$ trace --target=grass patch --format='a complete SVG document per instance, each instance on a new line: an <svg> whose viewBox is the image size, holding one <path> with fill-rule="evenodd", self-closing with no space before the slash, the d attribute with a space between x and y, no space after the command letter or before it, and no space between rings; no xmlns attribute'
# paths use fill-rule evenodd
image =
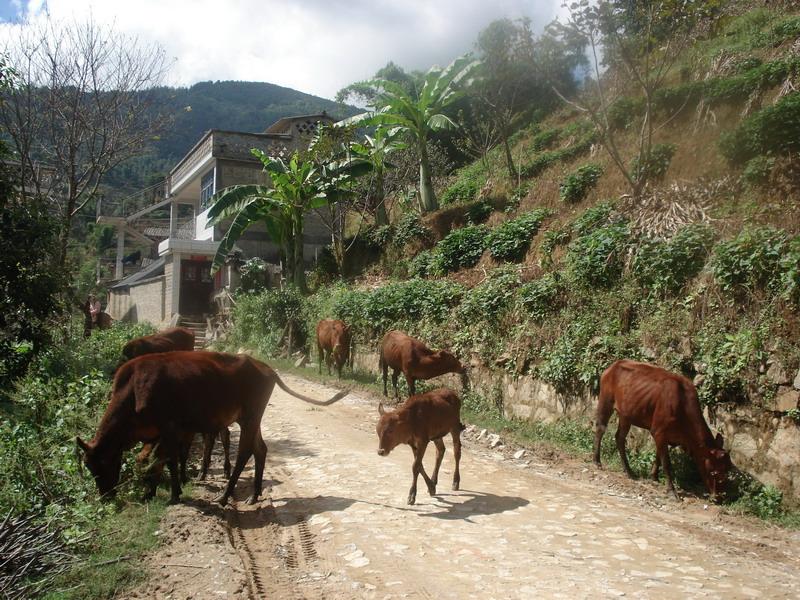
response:
<svg viewBox="0 0 800 600"><path fill-rule="evenodd" d="M86 552L89 556L54 581L49 592L42 597L48 600L87 600L116 597L119 592L145 580L148 575L139 557L159 545L161 539L154 534L167 507L168 495L162 488L154 500L145 504L128 503L117 512L100 521L96 534L87 545ZM184 496L189 496L190 489L187 485L184 489Z"/></svg>

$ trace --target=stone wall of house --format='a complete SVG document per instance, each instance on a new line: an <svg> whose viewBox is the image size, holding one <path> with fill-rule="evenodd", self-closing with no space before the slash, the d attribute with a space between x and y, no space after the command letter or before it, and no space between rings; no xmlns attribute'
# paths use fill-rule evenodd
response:
<svg viewBox="0 0 800 600"><path fill-rule="evenodd" d="M800 425L786 414L793 400L795 409L800 395L800 372L793 383L782 387L773 409L750 406L717 407L714 411L705 411L706 417L713 431L721 431L735 465L764 483L774 485L795 503L800 503ZM471 363L470 378L472 389L502 407L506 416L525 420L551 422L564 418L588 421L593 420L596 398L590 394L577 397L559 394L552 386L531 376L514 376L500 370L491 369L477 361ZM353 360L355 368L379 375L377 351L370 349L357 349ZM437 383L460 390L462 385L456 375L448 375L438 379ZM646 443L649 435L635 435L630 446ZM390 371L388 381L389 396L393 395Z"/></svg>
<svg viewBox="0 0 800 600"><path fill-rule="evenodd" d="M132 321L130 314L130 295L128 287L123 289L115 289L110 291L105 311L116 321Z"/></svg>
<svg viewBox="0 0 800 600"><path fill-rule="evenodd" d="M132 306L135 307L136 321L149 323L156 327L160 327L165 319L165 276L160 276L130 287L130 301Z"/></svg>

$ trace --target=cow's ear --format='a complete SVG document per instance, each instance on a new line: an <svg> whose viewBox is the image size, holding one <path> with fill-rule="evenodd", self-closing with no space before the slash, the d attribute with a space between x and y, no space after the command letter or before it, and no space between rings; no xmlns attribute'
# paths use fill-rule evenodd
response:
<svg viewBox="0 0 800 600"><path fill-rule="evenodd" d="M386 412L384 408L382 403L379 403L378 411L381 416L383 416Z"/></svg>
<svg viewBox="0 0 800 600"><path fill-rule="evenodd" d="M721 449L723 448L724 442L723 438L721 434L722 433L717 433L715 440L716 446Z"/></svg>
<svg viewBox="0 0 800 600"><path fill-rule="evenodd" d="M89 444L88 444L82 440L79 436L76 436L76 446L81 450L85 452L87 452L90 448Z"/></svg>

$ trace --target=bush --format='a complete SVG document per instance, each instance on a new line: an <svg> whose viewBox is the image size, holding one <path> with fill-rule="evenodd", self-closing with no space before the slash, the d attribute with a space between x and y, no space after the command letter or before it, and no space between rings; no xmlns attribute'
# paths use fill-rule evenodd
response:
<svg viewBox="0 0 800 600"><path fill-rule="evenodd" d="M625 255L630 239L630 234L627 223L613 223L608 225L595 228L588 233L577 238L570 244L567 257L568 271L575 282L584 287L614 287L621 277L624 264Z"/></svg>
<svg viewBox="0 0 800 600"><path fill-rule="evenodd" d="M796 307L800 307L800 236L796 236L788 241L784 248L784 253L780 261L781 281L782 295L788 300L794 303Z"/></svg>
<svg viewBox="0 0 800 600"><path fill-rule="evenodd" d="M561 128L552 128L543 131L535 135L532 139L530 145L532 150L539 152L549 148L558 140L561 135Z"/></svg>
<svg viewBox="0 0 800 600"><path fill-rule="evenodd" d="M479 160L458 170L455 182L447 188L440 198L440 201L443 206L457 202L465 202L474 200L487 181L488 175L485 168Z"/></svg>
<svg viewBox="0 0 800 600"><path fill-rule="evenodd" d="M478 262L486 247L488 228L482 224L474 226L468 226L452 231L437 244L434 250L434 258L432 262L432 267L435 272L444 273L454 272L460 269L473 266Z"/></svg>
<svg viewBox="0 0 800 600"><path fill-rule="evenodd" d="M403 248L407 244L414 240L421 240L430 239L431 235L430 230L421 223L419 215L414 212L407 212L402 215L395 225L393 239L393 245L399 248Z"/></svg>
<svg viewBox="0 0 800 600"><path fill-rule="evenodd" d="M607 114L609 126L615 130L622 130L626 129L630 126L634 119L641 111L643 107L643 101L627 97L621 97L610 105Z"/></svg>
<svg viewBox="0 0 800 600"><path fill-rule="evenodd" d="M773 158L765 156L757 156L748 161L742 173L742 180L752 186L762 186L767 183L772 172L775 162Z"/></svg>
<svg viewBox="0 0 800 600"><path fill-rule="evenodd" d="M518 294L518 300L520 305L534 320L541 321L547 316L559 310L563 304L564 286L557 274L545 274L539 279L522 285Z"/></svg>
<svg viewBox="0 0 800 600"><path fill-rule="evenodd" d="M631 167L632 174L634 178L643 177L644 181L658 181L664 178L676 149L676 145L672 144L656 144L651 148L649 157L642 161L639 156L632 160Z"/></svg>
<svg viewBox="0 0 800 600"><path fill-rule="evenodd" d="M648 239L640 243L633 260L632 267L633 274L642 286L648 288L650 293L662 296L679 292L685 284L702 270L708 255L713 233L707 225L690 225L680 229L670 240L665 241Z"/></svg>
<svg viewBox="0 0 800 600"><path fill-rule="evenodd" d="M246 260L240 269L241 277L241 290L245 292L258 292L268 288L268 278L267 263L261 258L255 257Z"/></svg>
<svg viewBox="0 0 800 600"><path fill-rule="evenodd" d="M491 203L487 200L483 199L470 204L466 211L467 220L471 224L476 225L482 223L487 219L494 209Z"/></svg>
<svg viewBox="0 0 800 600"><path fill-rule="evenodd" d="M408 262L408 269L409 275L413 277L424 278L431 274L431 269L434 257L431 251L425 250L419 253Z"/></svg>
<svg viewBox="0 0 800 600"><path fill-rule="evenodd" d="M236 347L230 349L236 351L238 347L253 348L268 356L276 354L285 336L289 322L293 323L293 346L298 347L304 343L307 334L302 328L304 304L302 295L293 287L288 287L281 290L270 290L255 294L244 294L238 297L233 312L235 327L229 343Z"/></svg>
<svg viewBox="0 0 800 600"><path fill-rule="evenodd" d="M604 170L598 165L591 163L579 167L574 173L567 176L563 182L559 185L559 191L561 200L568 203L577 203L583 200L591 189L595 187Z"/></svg>
<svg viewBox="0 0 800 600"><path fill-rule="evenodd" d="M422 321L439 324L445 321L450 315L452 309L462 300L463 288L458 284L444 280L429 280L413 279L408 281L393 283L379 287L369 293L366 299L358 304L364 312L363 318L370 336L379 337L391 329L416 329Z"/></svg>
<svg viewBox="0 0 800 600"><path fill-rule="evenodd" d="M784 97L775 104L758 111L746 119L735 129L722 135L718 144L722 154L732 165L742 164L759 155L780 155L800 150L800 92L795 92Z"/></svg>
<svg viewBox="0 0 800 600"><path fill-rule="evenodd" d="M391 225L387 225L377 226L373 225L366 229L363 236L371 248L380 249L386 248L393 239L394 235L394 227Z"/></svg>
<svg viewBox="0 0 800 600"><path fill-rule="evenodd" d="M479 285L465 293L462 301L457 310L457 314L462 322L469 324L484 321L496 321L508 310L512 307L516 290L519 286L520 282L518 273L514 270L500 269L494 271L488 279Z"/></svg>
<svg viewBox="0 0 800 600"><path fill-rule="evenodd" d="M489 232L487 239L487 246L493 258L499 261L518 261L522 259L529 248L531 239L538 231L544 219L552 213L545 209L537 209L526 213L515 219L506 221Z"/></svg>
<svg viewBox="0 0 800 600"><path fill-rule="evenodd" d="M780 271L780 263L786 244L786 237L784 232L768 227L752 229L746 229L733 239L721 242L715 246L712 262L712 270L716 281L723 290L732 293L752 292L757 289L764 289L775 286L778 282Z"/></svg>

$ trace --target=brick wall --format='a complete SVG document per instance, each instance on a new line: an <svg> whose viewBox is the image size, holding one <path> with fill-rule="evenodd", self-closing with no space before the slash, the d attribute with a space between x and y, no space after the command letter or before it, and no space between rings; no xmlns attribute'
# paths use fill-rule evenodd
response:
<svg viewBox="0 0 800 600"><path fill-rule="evenodd" d="M130 301L132 306L135 307L136 322L147 322L157 327L159 327L165 319L165 276L161 276L130 287Z"/></svg>

